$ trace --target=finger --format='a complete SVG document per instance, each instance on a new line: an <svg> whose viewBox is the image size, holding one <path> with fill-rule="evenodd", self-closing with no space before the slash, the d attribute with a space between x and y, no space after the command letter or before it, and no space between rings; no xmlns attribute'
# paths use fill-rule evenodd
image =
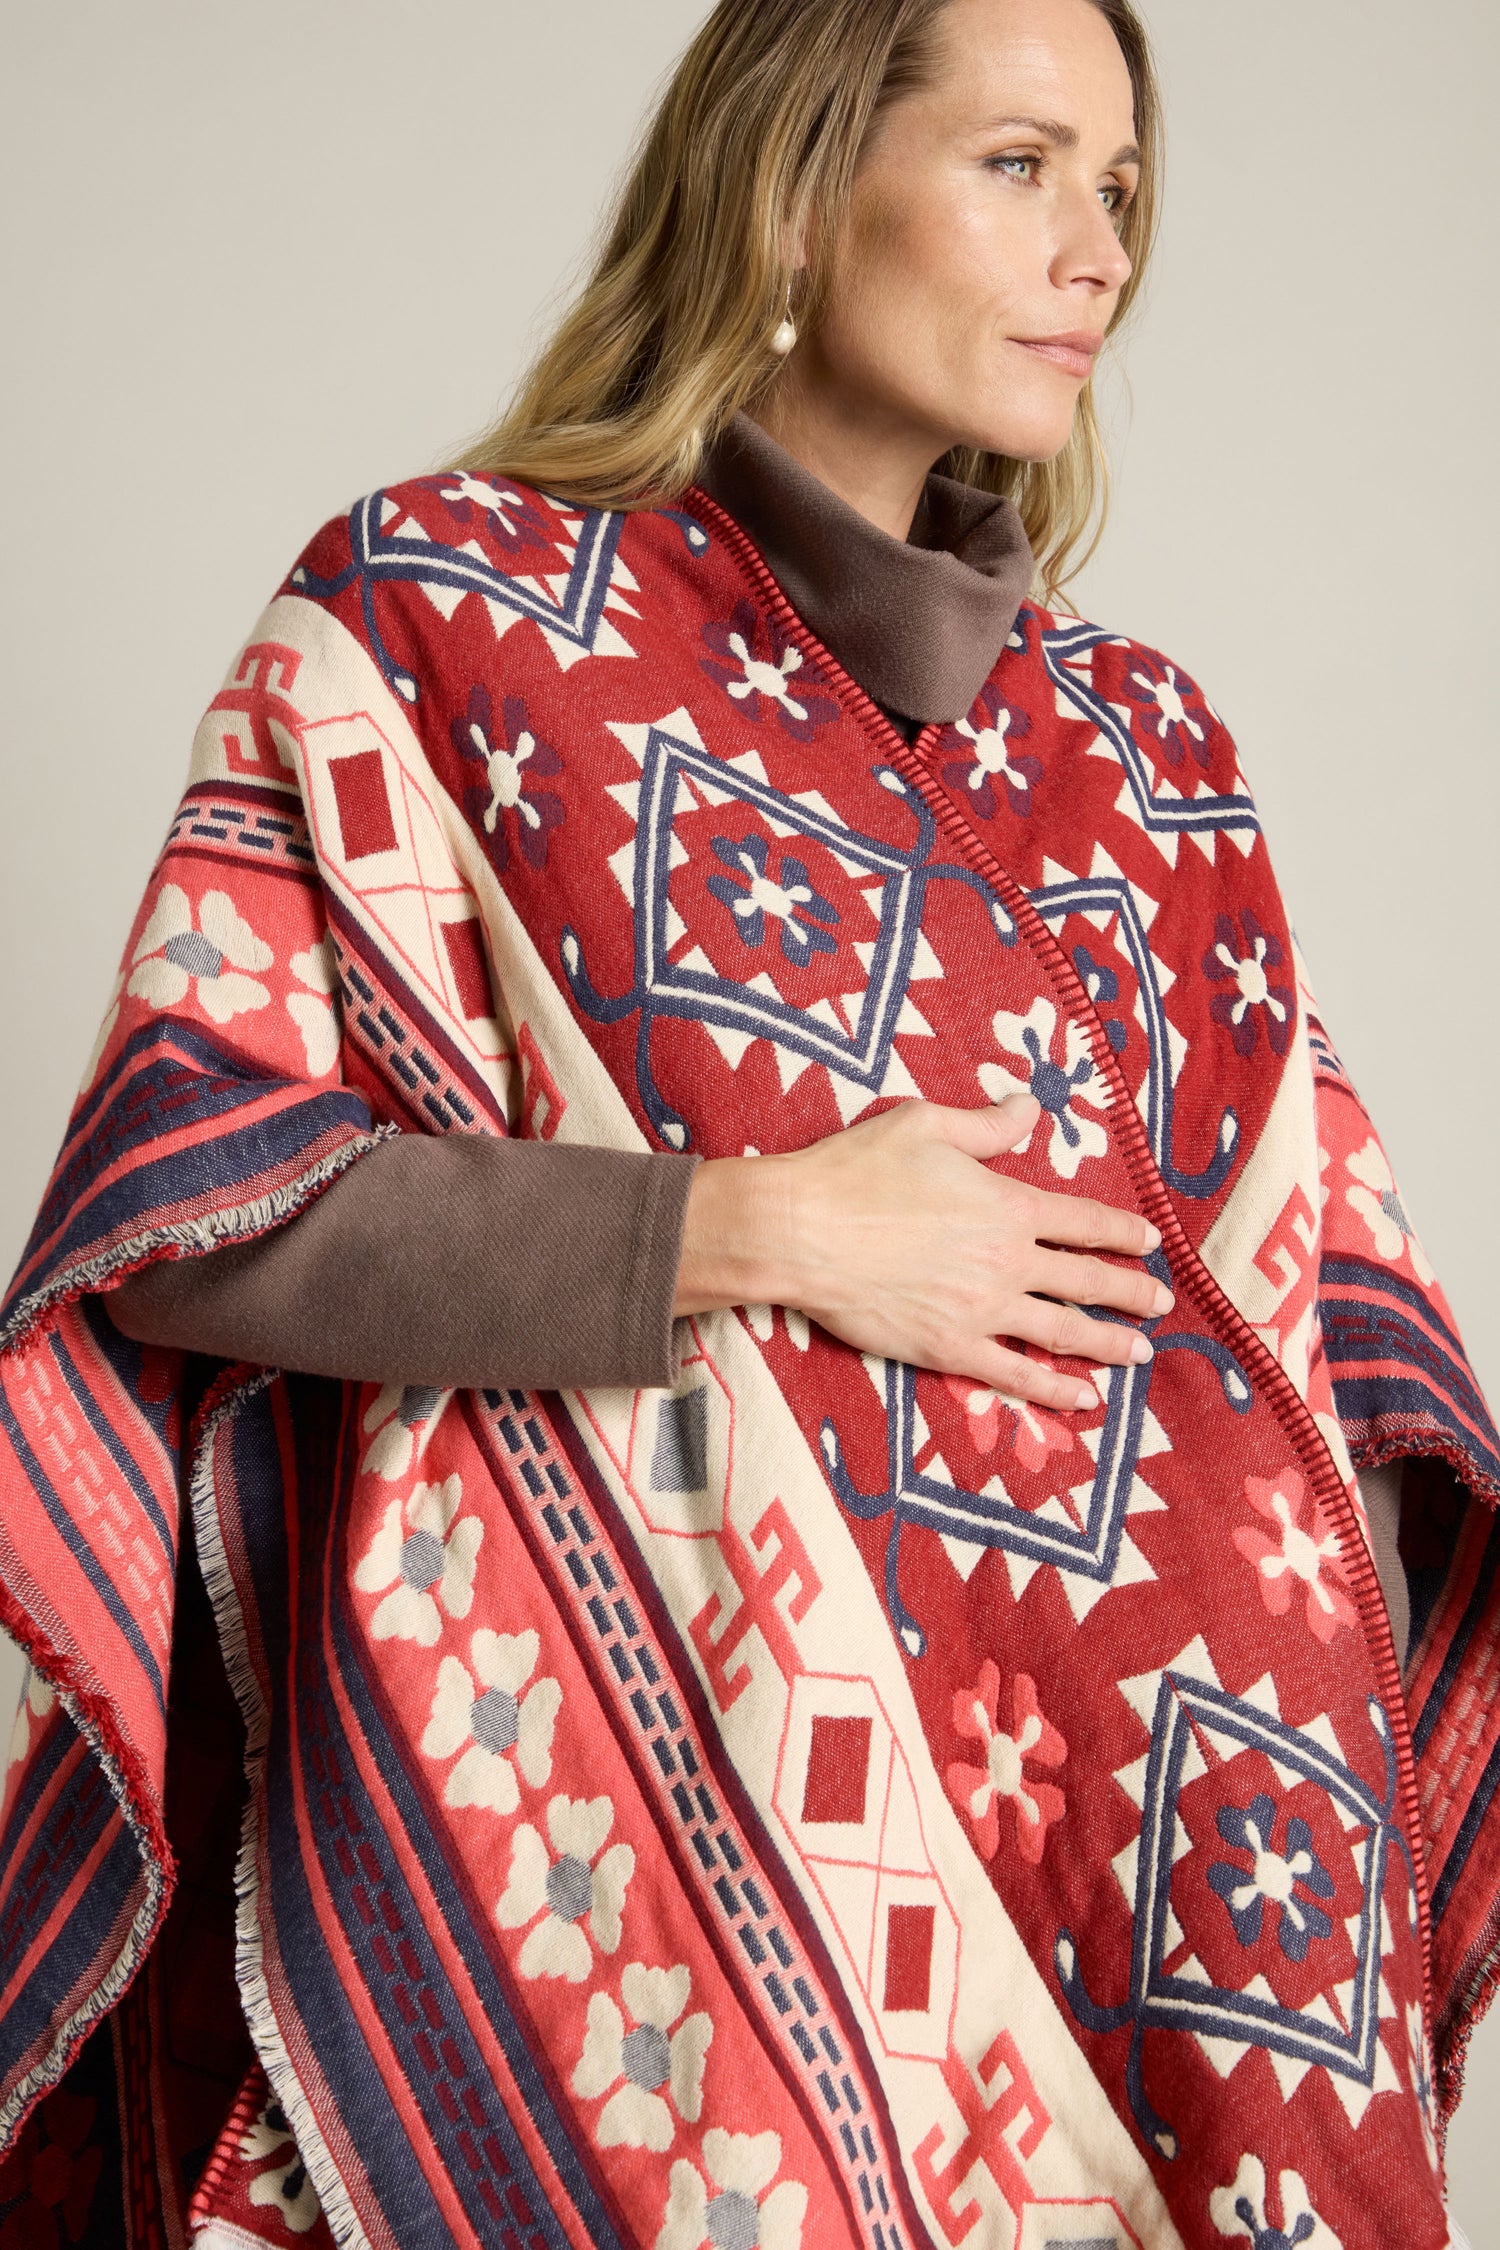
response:
<svg viewBox="0 0 1500 2250"><path fill-rule="evenodd" d="M1016 1094L1000 1105L971 1110L926 1104L926 1125L936 1138L982 1162L1009 1152L1031 1133L1040 1115L1040 1105L1030 1094Z"/></svg>
<svg viewBox="0 0 1500 2250"><path fill-rule="evenodd" d="M1038 1191L1030 1218L1034 1216L1038 1239L1099 1251L1106 1250L1133 1256L1147 1255L1160 1247L1161 1237L1158 1229L1139 1215L1089 1198Z"/></svg>
<svg viewBox="0 0 1500 2250"><path fill-rule="evenodd" d="M1175 1300L1170 1290L1138 1266L1119 1266L1099 1257L1078 1256L1068 1252L1040 1249L1033 1263L1029 1258L1021 1284L1028 1290L1073 1304L1106 1306L1139 1318L1157 1318L1171 1310Z"/></svg>
<svg viewBox="0 0 1500 2250"><path fill-rule="evenodd" d="M1011 1332L1019 1339L1032 1343L1053 1354L1108 1365L1144 1364L1154 1355L1149 1341L1131 1326L1093 1320L1074 1306L1053 1304L1039 1298L1029 1298L1011 1318Z"/></svg>
<svg viewBox="0 0 1500 2250"><path fill-rule="evenodd" d="M952 1370L1008 1397L1065 1412L1092 1411L1101 1403L1093 1387L990 1340L977 1341L961 1367Z"/></svg>

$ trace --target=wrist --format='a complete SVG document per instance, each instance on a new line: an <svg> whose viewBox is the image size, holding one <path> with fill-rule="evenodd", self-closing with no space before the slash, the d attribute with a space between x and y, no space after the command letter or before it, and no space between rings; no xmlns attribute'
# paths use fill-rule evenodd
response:
<svg viewBox="0 0 1500 2250"><path fill-rule="evenodd" d="M791 1184L786 1159L772 1156L709 1160L699 1164L688 1197L674 1309L677 1316L748 1304L787 1301L783 1292L790 1268Z"/></svg>

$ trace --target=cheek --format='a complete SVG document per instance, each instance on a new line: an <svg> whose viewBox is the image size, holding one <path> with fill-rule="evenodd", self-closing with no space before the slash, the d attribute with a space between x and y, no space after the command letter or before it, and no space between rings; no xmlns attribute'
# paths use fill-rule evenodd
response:
<svg viewBox="0 0 1500 2250"><path fill-rule="evenodd" d="M868 215L852 241L829 308L829 341L867 361L909 360L916 344L940 362L959 363L973 350L991 351L996 335L1038 290L1027 274L1034 264L1045 287L1046 251L1030 239L1025 217L993 199L949 196L901 210L877 210Z"/></svg>
<svg viewBox="0 0 1500 2250"><path fill-rule="evenodd" d="M1031 201L996 188L990 194L966 198L949 212L941 240L931 245L958 333L991 349L999 331L1033 332L1037 307L1051 295L1051 252L1039 196ZM1043 318L1041 325L1058 325L1055 319Z"/></svg>

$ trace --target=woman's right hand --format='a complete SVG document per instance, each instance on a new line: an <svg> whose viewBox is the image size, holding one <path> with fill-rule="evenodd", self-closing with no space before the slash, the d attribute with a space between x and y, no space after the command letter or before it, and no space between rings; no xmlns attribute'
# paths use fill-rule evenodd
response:
<svg viewBox="0 0 1500 2250"><path fill-rule="evenodd" d="M690 1192L676 1306L679 1315L752 1302L794 1307L861 1352L975 1380L1009 1396L1064 1410L1096 1406L1094 1389L1009 1347L1002 1338L1098 1365L1142 1363L1151 1349L1137 1329L1089 1318L1081 1306L1106 1307L1137 1318L1159 1316L1172 1306L1171 1293L1140 1268L1113 1264L1102 1252L1138 1259L1159 1246L1157 1230L1137 1215L1076 1195L1043 1191L985 1168L1025 1140L1041 1113L1033 1097L1020 1094L993 1108L965 1110L912 1101L790 1155L705 1161Z"/></svg>

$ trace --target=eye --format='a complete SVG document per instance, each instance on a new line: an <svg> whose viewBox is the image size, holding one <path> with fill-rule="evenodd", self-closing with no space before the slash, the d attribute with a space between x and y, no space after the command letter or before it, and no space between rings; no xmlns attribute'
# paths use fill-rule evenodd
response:
<svg viewBox="0 0 1500 2250"><path fill-rule="evenodd" d="M1019 155L1007 154L988 159L988 168L1006 177L1017 179L1023 184L1029 184L1040 168L1041 158L1031 155Z"/></svg>
<svg viewBox="0 0 1500 2250"><path fill-rule="evenodd" d="M1105 208L1117 221L1121 221L1134 199L1135 189L1115 181L1100 188L1099 197Z"/></svg>

